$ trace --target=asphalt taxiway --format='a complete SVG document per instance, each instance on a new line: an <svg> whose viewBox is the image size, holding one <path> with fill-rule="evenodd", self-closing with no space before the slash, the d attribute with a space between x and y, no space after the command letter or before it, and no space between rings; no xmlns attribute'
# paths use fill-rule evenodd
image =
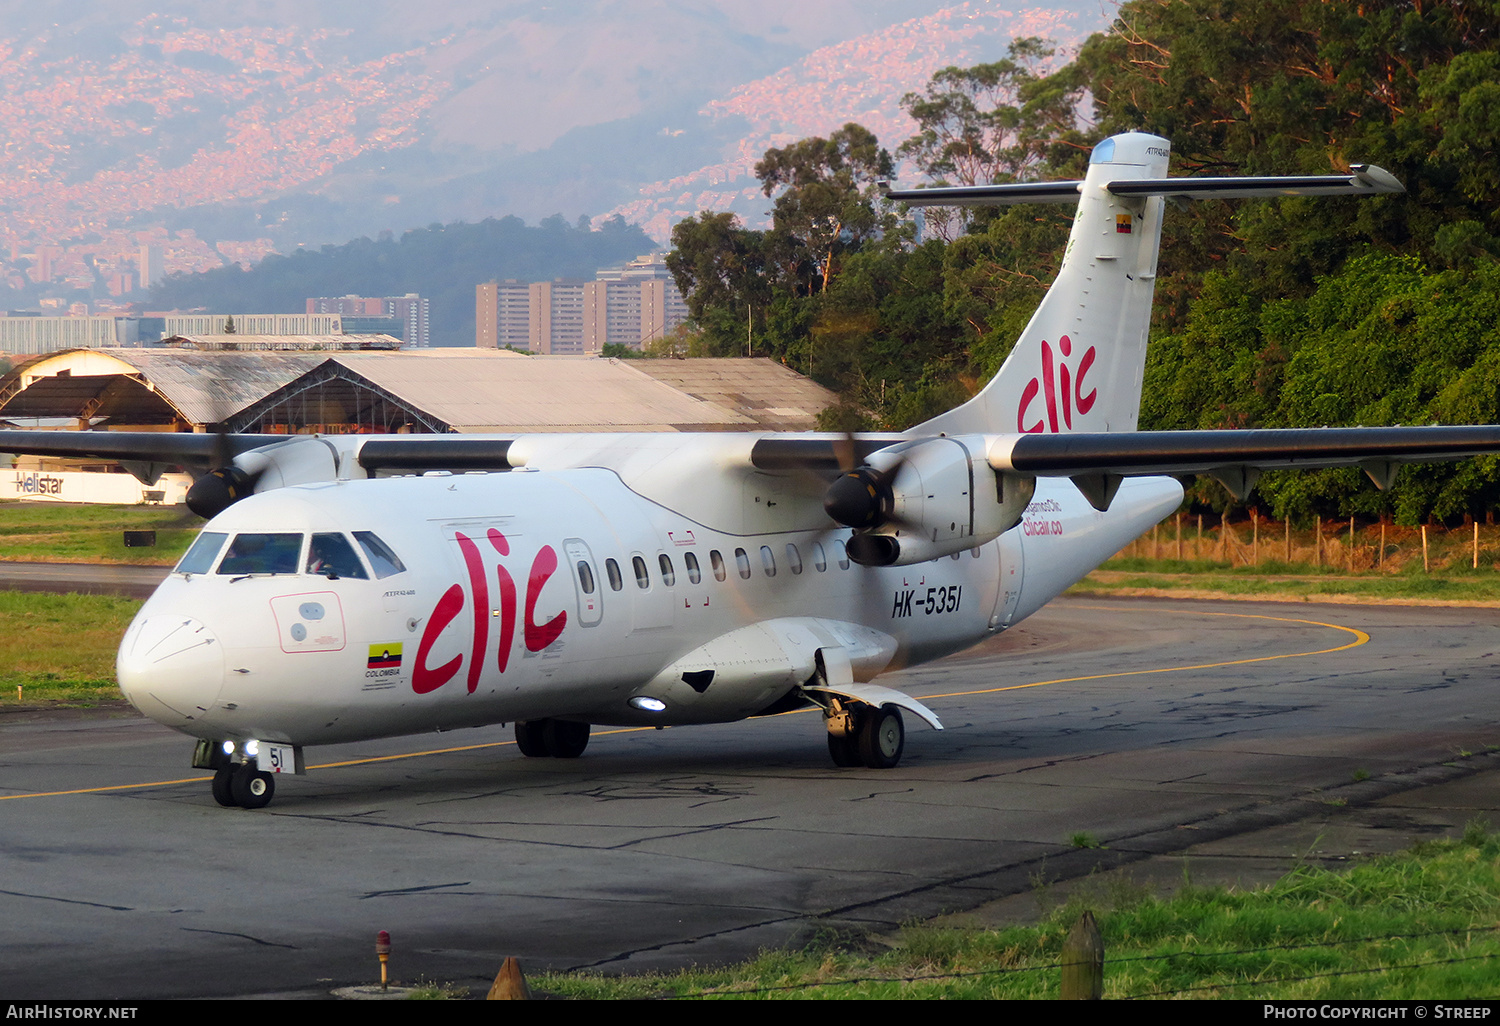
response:
<svg viewBox="0 0 1500 1026"><path fill-rule="evenodd" d="M256 812L218 808L201 773L186 769L191 741L132 715L0 716L0 998L315 995L376 977L375 932L392 933L394 975L485 987L508 954L526 966L629 972L735 959L830 928L884 931L914 919L961 912L965 922L990 922L1035 911L1037 882L1082 877L1097 867L1179 877L1261 879L1302 858L1331 862L1450 831L1496 806L1492 746L1500 745L1500 696L1494 684L1500 610L1062 599L1011 632L961 656L881 679L930 703L948 729L934 733L909 719L905 759L895 771L834 769L815 713L688 729L597 731L581 760L523 759L501 727L309 750L310 775L282 781L273 806ZM1075 847L1083 833L1107 848Z"/></svg>

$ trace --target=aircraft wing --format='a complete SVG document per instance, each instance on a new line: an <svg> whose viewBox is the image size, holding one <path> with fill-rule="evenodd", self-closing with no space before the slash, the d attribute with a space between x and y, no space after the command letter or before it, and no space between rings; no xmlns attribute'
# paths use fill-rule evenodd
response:
<svg viewBox="0 0 1500 1026"><path fill-rule="evenodd" d="M218 434L165 432L60 431L0 430L0 452L60 458L95 458L207 466L227 450L231 457L271 443L287 440L287 435Z"/></svg>
<svg viewBox="0 0 1500 1026"><path fill-rule="evenodd" d="M1307 469L1358 466L1382 489L1389 487L1400 464L1448 461L1479 455L1500 453L1500 425L1384 427L991 435L986 456L993 469L1030 475L1070 477L1097 508L1106 508L1120 479L1129 476L1208 474L1219 479L1240 498L1247 494L1262 470L1289 468Z"/></svg>

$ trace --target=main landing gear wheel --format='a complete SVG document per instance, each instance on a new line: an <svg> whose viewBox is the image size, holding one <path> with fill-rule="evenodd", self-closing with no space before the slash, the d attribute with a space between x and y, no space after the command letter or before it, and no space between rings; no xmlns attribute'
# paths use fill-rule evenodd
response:
<svg viewBox="0 0 1500 1026"><path fill-rule="evenodd" d="M862 759L859 752L857 736L851 735L836 735L829 732L827 739L829 753L836 766L846 768L862 765Z"/></svg>
<svg viewBox="0 0 1500 1026"><path fill-rule="evenodd" d="M523 755L530 757L578 758L587 747L591 729L589 724L549 719L515 723L515 734L517 746Z"/></svg>
<svg viewBox="0 0 1500 1026"><path fill-rule="evenodd" d="M904 724L899 708L893 705L884 705L876 709L869 709L863 717L857 732L859 756L868 768L889 769L898 765L904 749Z"/></svg>
<svg viewBox="0 0 1500 1026"><path fill-rule="evenodd" d="M517 722L514 728L517 747L524 756L531 757L544 757L548 755L544 734L545 720L538 721Z"/></svg>
<svg viewBox="0 0 1500 1026"><path fill-rule="evenodd" d="M236 804L247 809L258 809L267 806L273 798L275 785L273 776L269 773L257 770L252 764L246 763L240 765L234 772L230 782L230 792Z"/></svg>
<svg viewBox="0 0 1500 1026"><path fill-rule="evenodd" d="M590 733L590 725L586 723L579 723L556 720L547 720L543 732L547 750L551 756L559 758L577 758L582 754L588 744Z"/></svg>
<svg viewBox="0 0 1500 1026"><path fill-rule="evenodd" d="M212 783L212 794L217 803L224 807L236 807L238 803L234 799L232 792L232 783L235 767L231 765L226 765L217 769L214 775Z"/></svg>

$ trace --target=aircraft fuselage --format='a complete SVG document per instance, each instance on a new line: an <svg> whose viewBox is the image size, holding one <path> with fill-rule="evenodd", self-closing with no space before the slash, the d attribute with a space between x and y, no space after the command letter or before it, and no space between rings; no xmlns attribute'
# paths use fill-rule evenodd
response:
<svg viewBox="0 0 1500 1026"><path fill-rule="evenodd" d="M1021 523L993 543L913 566L878 568L851 563L843 549L848 530L731 534L706 527L634 493L609 469L574 469L344 481L277 489L236 504L206 525L192 572L175 572L143 607L121 644L118 668L122 690L143 713L188 734L218 740L258 739L300 746L540 718L607 724L679 724L735 720L762 711L808 680L820 647L848 652L855 680L959 651L1027 616L1177 505L1182 488L1170 478L1130 481L1108 513L1093 510L1069 483L1042 484ZM333 560L320 564L317 550L341 539Z"/></svg>

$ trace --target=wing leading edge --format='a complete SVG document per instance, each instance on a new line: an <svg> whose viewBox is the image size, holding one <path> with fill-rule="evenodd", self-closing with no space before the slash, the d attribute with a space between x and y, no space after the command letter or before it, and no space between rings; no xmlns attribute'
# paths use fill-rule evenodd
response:
<svg viewBox="0 0 1500 1026"><path fill-rule="evenodd" d="M1069 476L1096 508L1106 508L1121 478L1132 476L1207 474L1216 477L1241 499L1251 490L1262 471L1270 469L1311 469L1358 466L1382 489L1389 488L1400 464L1450 461L1473 456L1500 453L1500 425L1420 426L1004 435L991 437L987 455L993 469L1035 476Z"/></svg>

